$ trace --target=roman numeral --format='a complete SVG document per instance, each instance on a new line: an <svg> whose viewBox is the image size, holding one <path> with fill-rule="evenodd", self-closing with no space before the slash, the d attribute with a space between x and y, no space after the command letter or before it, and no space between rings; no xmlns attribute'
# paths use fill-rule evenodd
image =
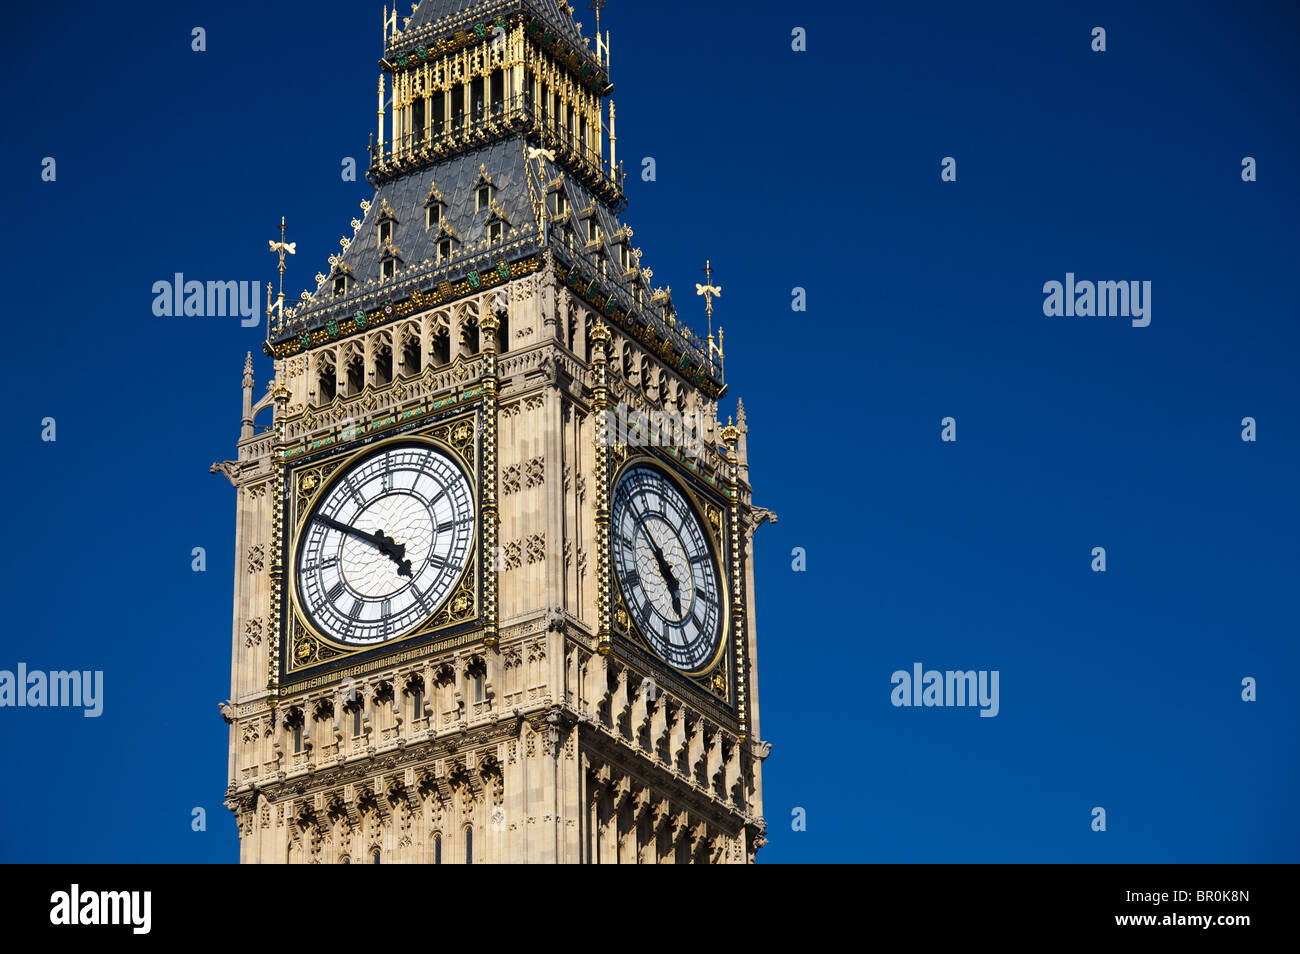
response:
<svg viewBox="0 0 1300 954"><path fill-rule="evenodd" d="M344 480L344 484L347 490L359 507L364 507L366 502L361 496L358 489L350 476Z"/></svg>
<svg viewBox="0 0 1300 954"><path fill-rule="evenodd" d="M330 602L334 602L343 593L345 586L344 582L340 580L327 592L327 600Z"/></svg>
<svg viewBox="0 0 1300 954"><path fill-rule="evenodd" d="M419 608L422 615L426 616L430 613L431 608L427 600L427 594L424 592L414 592L414 602Z"/></svg>
<svg viewBox="0 0 1300 954"><path fill-rule="evenodd" d="M360 616L364 609L365 603L363 600L358 599L354 599L354 603L349 615L354 620L359 620Z"/></svg>

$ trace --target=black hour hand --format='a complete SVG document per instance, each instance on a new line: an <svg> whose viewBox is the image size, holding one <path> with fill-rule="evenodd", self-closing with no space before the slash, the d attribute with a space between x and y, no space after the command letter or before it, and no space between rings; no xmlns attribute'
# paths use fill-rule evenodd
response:
<svg viewBox="0 0 1300 954"><path fill-rule="evenodd" d="M656 541L647 533L656 561L662 577L674 594L678 592L679 588L679 584L668 563Z"/></svg>
<svg viewBox="0 0 1300 954"><path fill-rule="evenodd" d="M397 543L385 535L381 530L377 530L374 535L380 552L388 556L397 566L397 571L400 576L411 577L412 573L410 560L404 559L405 546Z"/></svg>

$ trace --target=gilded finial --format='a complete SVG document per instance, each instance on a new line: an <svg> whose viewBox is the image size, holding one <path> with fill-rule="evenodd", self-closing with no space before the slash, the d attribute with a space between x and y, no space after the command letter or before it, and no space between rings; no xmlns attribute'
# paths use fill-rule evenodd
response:
<svg viewBox="0 0 1300 954"><path fill-rule="evenodd" d="M608 135L610 146L610 166L611 170L616 170L618 166L616 158L616 145L617 141L616 130L616 110L614 101L611 98L609 108L609 128ZM606 60L608 57L608 49L606 49ZM598 40L599 42L599 31L597 31Z"/></svg>
<svg viewBox="0 0 1300 954"><path fill-rule="evenodd" d="M600 15L601 11L606 5L607 0L591 0L588 8L594 11L596 20L595 25L596 45L596 54L598 63L602 62L602 57L603 47L600 26Z"/></svg>
<svg viewBox="0 0 1300 954"><path fill-rule="evenodd" d="M722 286L712 284L711 269L711 262L706 259L706 284L696 284L697 294L705 297L706 301L707 333L707 340L709 352L709 359L711 364L715 353L720 360L724 358L722 347L723 333L720 325L718 339L715 345L711 325L713 309L712 302L714 298L720 298L722 293Z"/></svg>
<svg viewBox="0 0 1300 954"><path fill-rule="evenodd" d="M721 430L720 437L730 450L739 439L740 434L739 430L735 427L730 416L728 418L728 425Z"/></svg>
<svg viewBox="0 0 1300 954"><path fill-rule="evenodd" d="M696 284L697 296L702 295L706 300L706 314L710 321L710 334L711 332L712 301L715 297L720 298L722 291L721 287L712 284L711 273L711 263L706 259L706 266L704 270L706 275L706 283L702 285L698 283Z"/></svg>
<svg viewBox="0 0 1300 954"><path fill-rule="evenodd" d="M285 241L287 225L283 215L279 227L281 235L281 241L269 240L270 251L278 253L279 288L276 305L279 310L280 317L283 318L283 303L284 299L283 286L283 277L286 269L284 256L296 254L296 243L289 243Z"/></svg>

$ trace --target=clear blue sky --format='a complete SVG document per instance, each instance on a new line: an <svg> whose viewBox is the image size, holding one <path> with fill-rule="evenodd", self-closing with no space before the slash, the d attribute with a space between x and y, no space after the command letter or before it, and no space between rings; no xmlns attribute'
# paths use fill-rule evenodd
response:
<svg viewBox="0 0 1300 954"><path fill-rule="evenodd" d="M601 21L612 30L620 154L632 169L625 222L686 315L706 256L721 287L730 395L746 401L755 499L781 517L756 537L763 735L774 745L765 773L766 861L1300 861L1297 776L1298 381L1297 278L1297 22L1288 4L741 4L610 1ZM0 667L103 669L106 710L98 720L65 710L1 709L0 861L234 861L235 826L223 807L227 730L215 707L228 694L235 496L208 464L234 454L244 352L256 353L259 396L270 369L255 330L230 319L155 318L151 285L172 276L265 281L274 274L267 244L283 214L297 243L289 294L312 284L370 187L340 181L341 158L362 156L374 122L380 3L71 4L10 10L2 48L8 111L0 167L10 188L3 244L6 325L5 610ZM1152 281L1152 323L1044 317L1042 285L1066 276ZM999 670L1000 710L892 707L890 675L918 661L927 668ZM643 155L657 159L656 183L635 176ZM957 418L957 443L939 441L942 417ZM1258 182L1241 182L1242 156L1258 159ZM1107 573L1090 572L1092 547L1107 548ZM956 157L958 181L940 182L942 157ZM790 51L793 27L808 29L808 52ZM190 51L191 27L207 29L207 52ZM1242 417L1258 420L1258 442L1240 440ZM792 287L807 289L808 312L791 312ZM207 548L207 573L190 571L193 547ZM1240 700L1244 676L1258 679L1258 702ZM1089 830L1093 806L1107 809L1107 832ZM1107 52L1090 51L1092 27L1107 29ZM40 181L42 157L57 159L57 182ZM42 418L57 419L57 442L40 441ZM190 831L193 807L207 809L208 831ZM806 548L807 572L791 571L792 548ZM807 832L791 831L793 808L807 810Z"/></svg>

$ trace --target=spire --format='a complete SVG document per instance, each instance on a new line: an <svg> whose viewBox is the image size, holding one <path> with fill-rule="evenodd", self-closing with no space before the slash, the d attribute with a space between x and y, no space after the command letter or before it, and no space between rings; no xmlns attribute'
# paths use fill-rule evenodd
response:
<svg viewBox="0 0 1300 954"><path fill-rule="evenodd" d="M285 241L287 225L283 215L279 227L281 235L280 241L269 240L270 251L278 253L279 288L275 307L282 322L284 317L283 305L284 301L283 280L285 269L285 256L296 254L296 243L289 243Z"/></svg>
<svg viewBox="0 0 1300 954"><path fill-rule="evenodd" d="M749 474L747 447L747 436L748 430L744 405L742 400L738 397L736 413L736 430L738 435L737 446L737 456L740 478L747 483Z"/></svg>
<svg viewBox="0 0 1300 954"><path fill-rule="evenodd" d="M246 355L242 385L241 440L253 436L254 431L253 418L253 391L254 385L253 362L250 350Z"/></svg>
<svg viewBox="0 0 1300 954"><path fill-rule="evenodd" d="M608 30L603 40L600 28L600 12L606 6L607 0L591 0L589 6L595 13L596 20L595 25L596 53L597 63L603 65L608 71L609 67L608 58Z"/></svg>
<svg viewBox="0 0 1300 954"><path fill-rule="evenodd" d="M705 296L708 331L707 338L710 364L712 363L714 354L716 354L720 363L725 357L722 349L723 333L720 325L716 346L713 337L711 323L713 308L712 302L714 298L720 298L722 293L722 286L712 284L711 262L706 259L706 267L704 271L706 275L706 283L702 285L698 283L696 285L697 295Z"/></svg>
<svg viewBox="0 0 1300 954"><path fill-rule="evenodd" d="M617 170L616 151L616 145L617 139L616 135L615 118L616 114L615 105L612 98L609 105L609 126L608 135L610 147L610 165L612 169Z"/></svg>

